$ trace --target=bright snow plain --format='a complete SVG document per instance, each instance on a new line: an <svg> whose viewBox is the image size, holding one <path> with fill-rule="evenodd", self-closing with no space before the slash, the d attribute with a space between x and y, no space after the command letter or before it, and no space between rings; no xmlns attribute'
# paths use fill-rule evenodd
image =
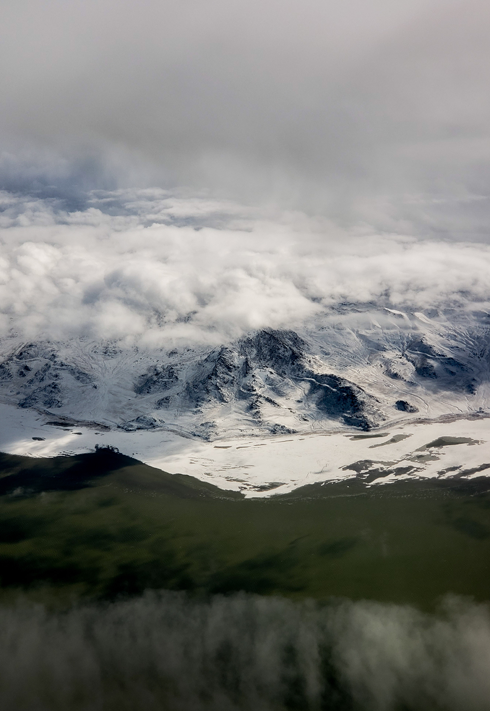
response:
<svg viewBox="0 0 490 711"><path fill-rule="evenodd" d="M423 477L481 476L490 473L490 418L446 418L430 422L412 422L365 433L353 430L320 430L289 435L222 439L209 442L195 439L165 429L129 432L80 426L68 428L49 424L50 418L34 411L3 404L0 408L0 417L3 424L0 436L0 451L12 454L45 457L86 452L103 445L115 446L123 453L168 472L186 474L225 489L240 491L247 497L265 496L288 492L305 485L358 477L364 478L369 486L385 484L404 478Z"/></svg>

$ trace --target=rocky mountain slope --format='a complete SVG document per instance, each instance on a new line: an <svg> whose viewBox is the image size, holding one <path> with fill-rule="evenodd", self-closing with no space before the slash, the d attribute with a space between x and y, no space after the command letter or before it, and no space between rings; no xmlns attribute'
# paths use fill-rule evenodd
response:
<svg viewBox="0 0 490 711"><path fill-rule="evenodd" d="M103 343L80 339L58 343L50 341L25 342L13 335L0 342L0 401L24 408L31 408L70 422L93 422L100 426L130 430L174 427L186 435L210 439L225 435L298 432L327 427L370 429L396 420L489 411L490 405L490 315L484 311L413 314L389 309L345 305L304 326L299 333L288 330L260 330L217 347L172 344L167 348L124 347L118 342Z"/></svg>

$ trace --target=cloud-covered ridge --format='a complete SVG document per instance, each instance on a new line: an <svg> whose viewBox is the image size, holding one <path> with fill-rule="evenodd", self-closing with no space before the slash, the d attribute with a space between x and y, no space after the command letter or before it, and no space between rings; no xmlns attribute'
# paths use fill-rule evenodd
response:
<svg viewBox="0 0 490 711"><path fill-rule="evenodd" d="M366 227L348 231L324 219L312 219L300 213L257 212L234 203L155 190L80 193L81 210L70 211L59 200L2 193L0 277L1 332L6 335L13 330L26 339L42 338L61 339L84 336L101 339L123 339L157 345L164 340L221 342L260 327L292 328L345 302L421 310L433 308L462 307L473 301L484 307L490 300L490 248L484 244L423 240L398 234L378 234Z"/></svg>

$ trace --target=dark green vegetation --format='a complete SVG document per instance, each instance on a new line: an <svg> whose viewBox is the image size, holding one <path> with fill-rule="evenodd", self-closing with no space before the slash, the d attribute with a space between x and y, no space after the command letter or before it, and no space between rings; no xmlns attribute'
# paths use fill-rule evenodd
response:
<svg viewBox="0 0 490 711"><path fill-rule="evenodd" d="M305 487L289 495L250 500L181 475L172 476L108 449L89 454L41 460L0 454L0 585L6 601L21 590L36 599L71 598L111 599L139 594L148 588L182 590L206 594L240 591L322 599L333 596L413 603L430 609L440 595L451 592L488 600L490 596L490 480L483 478L469 480L408 481L370 488L355 478L343 483Z"/></svg>

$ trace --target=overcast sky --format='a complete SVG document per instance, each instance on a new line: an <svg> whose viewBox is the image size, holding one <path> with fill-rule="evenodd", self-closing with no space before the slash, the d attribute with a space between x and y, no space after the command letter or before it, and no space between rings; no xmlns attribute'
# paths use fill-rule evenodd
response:
<svg viewBox="0 0 490 711"><path fill-rule="evenodd" d="M4 332L14 324L26 333L68 333L75 328L98 335L142 334L159 324L180 323L191 311L197 331L234 335L250 328L300 322L339 298L361 301L383 297L393 304L422 309L467 298L488 302L490 137L490 4L483 0L136 0L6 0L0 4L0 184L6 190L2 198L0 289ZM166 188L169 192L138 193L144 187ZM101 189L113 191L108 199L92 191Z"/></svg>
<svg viewBox="0 0 490 711"><path fill-rule="evenodd" d="M490 99L488 90L490 7L486 0L185 0L6 0L0 7L1 131L5 150L28 157L31 150L52 151L52 162L62 157L84 161L86 170L98 160L121 181L145 181L219 189L254 200L264 198L335 213L346 219L375 199L405 203L415 198L464 200L471 196L487 196L488 179ZM37 154L46 168L48 153Z"/></svg>

